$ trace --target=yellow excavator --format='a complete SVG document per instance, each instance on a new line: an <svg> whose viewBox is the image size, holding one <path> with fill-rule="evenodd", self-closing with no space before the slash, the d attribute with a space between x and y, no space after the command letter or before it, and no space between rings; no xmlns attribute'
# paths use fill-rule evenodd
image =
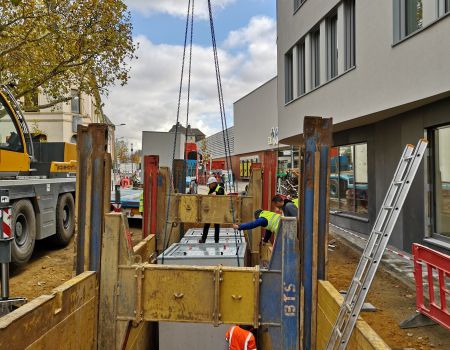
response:
<svg viewBox="0 0 450 350"><path fill-rule="evenodd" d="M12 261L17 265L23 265L29 260L33 252L35 241L46 238L61 246L68 244L74 232L76 173L77 164L76 157L76 145L62 142L34 142L33 138L19 104L7 86L2 85L0 89L0 190L7 191L11 210L11 227L14 238L12 245Z"/></svg>

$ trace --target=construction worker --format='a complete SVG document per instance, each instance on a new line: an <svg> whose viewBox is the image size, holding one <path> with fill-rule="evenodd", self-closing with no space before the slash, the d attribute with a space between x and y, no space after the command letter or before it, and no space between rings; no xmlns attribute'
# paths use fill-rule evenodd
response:
<svg viewBox="0 0 450 350"><path fill-rule="evenodd" d="M284 199L281 195L275 195L272 199L272 205L276 208L280 209L285 217L297 217L298 215L298 205L299 204L295 205L295 202L288 199ZM298 199L297 202L298 204Z"/></svg>
<svg viewBox="0 0 450 350"><path fill-rule="evenodd" d="M239 230L250 230L259 227L264 227L266 230L264 237L263 242L266 243L271 239L272 233L276 235L278 231L281 218L281 215L274 212L262 210L263 209L257 209L254 213L255 220L251 222L245 223L238 225L234 224L232 228Z"/></svg>
<svg viewBox="0 0 450 350"><path fill-rule="evenodd" d="M220 186L215 176L210 176L207 181L207 184L209 188L209 195L223 195L225 194L224 187ZM210 229L210 225L209 223L204 225L202 237L199 241L199 243L205 243L208 235L209 227ZM214 224L215 231L214 236L215 243L219 243L220 224Z"/></svg>
<svg viewBox="0 0 450 350"><path fill-rule="evenodd" d="M142 216L143 215L144 209L144 192L143 189L140 195L139 206L139 212Z"/></svg>
<svg viewBox="0 0 450 350"><path fill-rule="evenodd" d="M254 328L250 326L244 326L234 325L236 326L231 326L228 330L226 334L227 348L229 350L256 350L256 343L255 338L251 331Z"/></svg>

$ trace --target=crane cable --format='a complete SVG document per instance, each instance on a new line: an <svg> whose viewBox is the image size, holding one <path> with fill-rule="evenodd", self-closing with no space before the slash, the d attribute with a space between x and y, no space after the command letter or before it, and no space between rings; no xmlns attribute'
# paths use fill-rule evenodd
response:
<svg viewBox="0 0 450 350"><path fill-rule="evenodd" d="M219 102L219 109L222 127L222 133L224 145L225 157L228 176L227 177L229 188L236 192L236 186L235 181L231 182L232 167L231 166L231 153L227 123L224 102L223 93L216 42L213 17L211 5L211 1L208 0L208 8L214 59L217 86ZM181 98L183 83L184 72L189 24L191 24L190 29L190 47L187 96L186 134L188 129L191 76L192 57L193 35L194 7L194 0L188 0L188 7L186 19L185 33L181 73L180 84L178 98L177 116L176 120L175 129L172 158L172 166L175 158L180 112ZM169 242L167 239L167 230L169 222L169 214L171 202L171 196L174 189L173 178L173 174L170 172L170 181L168 203L166 214L166 220L164 230L164 249L162 255L162 264L164 264L164 253ZM236 250L237 265L240 267L238 239L238 230L234 230ZM230 201L232 216L232 223L236 224L235 214L235 210L232 196L230 196ZM184 159L186 157L186 141L185 143ZM239 230L239 236L242 243L242 235Z"/></svg>
<svg viewBox="0 0 450 350"><path fill-rule="evenodd" d="M224 143L225 157L228 176L227 177L229 187L231 191L231 180L229 175L232 174L231 159L231 153L229 139L223 93L217 49L215 34L214 23L211 4L211 0L208 0L208 6L211 35L213 49L216 78L219 102L219 108L222 126L222 134ZM240 266L239 253L239 247L237 238L238 236L238 230L234 229L237 265ZM232 214L232 221L234 225L236 223L235 214L235 210L233 200L233 196L230 196L230 202ZM235 182L233 182L233 190L236 192ZM239 235L242 243L242 235L240 230Z"/></svg>
<svg viewBox="0 0 450 350"><path fill-rule="evenodd" d="M189 125L190 98L191 79L192 65L193 40L194 20L194 16L195 0L192 0L192 6L190 26L190 42L189 61L188 78L187 95L186 118L186 131L184 149L184 155L183 178L186 179L188 167L188 159L186 159L186 153L188 137Z"/></svg>
<svg viewBox="0 0 450 350"><path fill-rule="evenodd" d="M181 99L183 83L187 43L189 23L191 11L191 0L188 0L188 6L186 20L185 32L183 53L182 60L181 74L180 81L178 97L177 112L175 128L173 147L172 158L172 169L175 158L177 142L180 113ZM162 264L164 264L165 251L169 242L167 239L167 232L169 221L169 214L171 203L171 196L174 189L173 176L172 171L169 174L169 188L168 201L166 211L166 218L164 228L163 248L162 259ZM173 222L172 227L173 229Z"/></svg>

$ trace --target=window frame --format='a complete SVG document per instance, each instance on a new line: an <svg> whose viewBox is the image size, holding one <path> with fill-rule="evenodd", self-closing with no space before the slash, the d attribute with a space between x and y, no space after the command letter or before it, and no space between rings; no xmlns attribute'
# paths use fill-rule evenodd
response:
<svg viewBox="0 0 450 350"><path fill-rule="evenodd" d="M301 96L305 94L306 92L306 47L304 39L298 43L297 46L297 74L298 72L297 83L298 95Z"/></svg>
<svg viewBox="0 0 450 350"><path fill-rule="evenodd" d="M26 142L24 138L23 132L19 125L17 118L14 111L11 107L6 99L0 94L0 103L3 107L7 113L16 131L18 137L19 137L21 149L17 150L7 149L9 148L4 148L0 146L0 151L3 151L19 153L25 153L26 151Z"/></svg>
<svg viewBox="0 0 450 350"><path fill-rule="evenodd" d="M293 1L294 7L294 13L308 0L295 0Z"/></svg>
<svg viewBox="0 0 450 350"><path fill-rule="evenodd" d="M368 179L369 173L368 166L367 169L367 189L366 208L367 212L363 213L358 213L357 208L359 204L360 206L361 199L357 199L356 183L356 170L355 166L357 157L356 148L359 145L366 145L366 161L368 165L368 150L369 146L367 141L362 142L358 142L348 144L336 145L331 148L338 148L338 154L336 168L337 166L337 173L330 173L330 178L332 174L338 174L337 189L337 210L330 205L330 211L336 214L346 215L350 215L356 219L361 220L369 220L369 183ZM353 199L353 211L343 209L341 202L342 201L341 194L341 167L340 148L344 147L352 147L352 167L353 185L354 187L352 201ZM330 179L330 185L331 183L331 177Z"/></svg>
<svg viewBox="0 0 450 350"><path fill-rule="evenodd" d="M326 52L327 68L327 81L331 80L338 76L338 41L337 34L338 16L336 11L326 18L326 46L327 54Z"/></svg>
<svg viewBox="0 0 450 350"><path fill-rule="evenodd" d="M450 0L437 0L437 16L438 18L444 16L450 12Z"/></svg>
<svg viewBox="0 0 450 350"><path fill-rule="evenodd" d="M448 123L431 127L426 130L427 140L428 138L430 147L428 149L429 155L427 164L428 168L425 173L426 183L427 185L425 191L429 193L425 197L427 202L424 207L428 208L427 212L425 216L427 220L426 225L426 238L433 238L445 243L450 244L450 237L437 232L437 208L436 199L437 185L435 180L436 176L436 165L435 134L436 130L443 128L450 127Z"/></svg>
<svg viewBox="0 0 450 350"><path fill-rule="evenodd" d="M294 65L293 58L293 51L291 48L285 55L285 70L285 103L288 103L294 99L294 88L293 69Z"/></svg>
<svg viewBox="0 0 450 350"><path fill-rule="evenodd" d="M74 114L81 114L81 95L79 91L75 89L71 89L71 113ZM77 97L77 111L74 110L75 97Z"/></svg>
<svg viewBox="0 0 450 350"><path fill-rule="evenodd" d="M422 9L422 22L420 28L419 26L414 30L408 33L407 26L407 13L406 15L407 8L406 4L408 0L393 0L393 9L394 31L394 43L397 43L423 29L424 28L423 19L423 6ZM416 0L414 1L420 1Z"/></svg>
<svg viewBox="0 0 450 350"><path fill-rule="evenodd" d="M311 74L311 90L317 88L321 85L320 76L320 27L310 30L310 40L311 46L310 44Z"/></svg>
<svg viewBox="0 0 450 350"><path fill-rule="evenodd" d="M344 46L345 50L344 57L344 72L356 66L356 25L355 4L355 0L344 0Z"/></svg>

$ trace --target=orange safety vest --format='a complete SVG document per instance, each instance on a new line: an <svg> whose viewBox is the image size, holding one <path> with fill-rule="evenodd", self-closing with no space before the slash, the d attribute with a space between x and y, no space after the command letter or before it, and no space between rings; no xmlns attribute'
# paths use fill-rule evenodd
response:
<svg viewBox="0 0 450 350"><path fill-rule="evenodd" d="M228 343L228 350L256 350L256 342L254 337L252 333L243 329L238 326L233 326L229 328L226 334L226 340Z"/></svg>

